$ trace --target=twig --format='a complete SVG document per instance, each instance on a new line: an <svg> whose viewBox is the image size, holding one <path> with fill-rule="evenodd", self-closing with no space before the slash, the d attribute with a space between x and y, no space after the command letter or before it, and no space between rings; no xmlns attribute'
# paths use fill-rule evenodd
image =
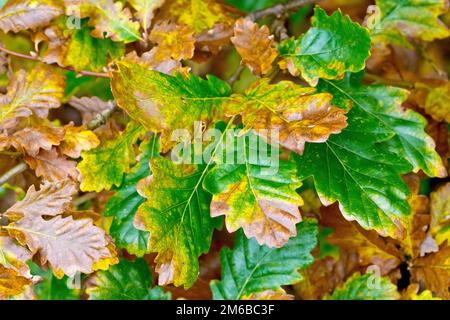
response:
<svg viewBox="0 0 450 320"><path fill-rule="evenodd" d="M70 67L65 67L55 64L51 64L53 65L66 70L72 71L84 76L90 76L108 78L110 77L108 73L104 73L89 71L81 70L83 71L76 71L74 68ZM43 61L37 56L28 55L16 52L5 48L1 46L0 47L0 51L2 51L10 55L29 60L46 63Z"/></svg>
<svg viewBox="0 0 450 320"><path fill-rule="evenodd" d="M78 206L82 204L95 198L98 195L95 193L86 193L73 201L74 206Z"/></svg>
<svg viewBox="0 0 450 320"><path fill-rule="evenodd" d="M235 72L227 81L230 85L232 84L239 79L241 75L245 68L245 66L241 64L236 70Z"/></svg>
<svg viewBox="0 0 450 320"><path fill-rule="evenodd" d="M116 107L115 105L111 108L107 109L102 112L98 114L90 121L86 125L89 130L93 130L99 127L104 124L105 124L108 119L112 114L114 111Z"/></svg>
<svg viewBox="0 0 450 320"><path fill-rule="evenodd" d="M26 163L22 162L12 168L0 177L0 186L7 182L8 180L21 173L28 169L28 165Z"/></svg>
<svg viewBox="0 0 450 320"><path fill-rule="evenodd" d="M318 2L321 0L294 0L285 4L281 4L254 12L248 15L247 16L246 18L254 21L258 20L263 17L267 16L272 15L278 16L290 11L298 9L298 8L307 4L313 4Z"/></svg>

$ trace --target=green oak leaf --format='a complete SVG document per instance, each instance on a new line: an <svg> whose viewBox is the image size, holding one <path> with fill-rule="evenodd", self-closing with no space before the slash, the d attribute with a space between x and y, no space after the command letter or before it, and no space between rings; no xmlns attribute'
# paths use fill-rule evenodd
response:
<svg viewBox="0 0 450 320"><path fill-rule="evenodd" d="M97 148L82 152L82 161L78 164L77 168L80 173L80 189L83 191L94 191L99 192L103 190L109 190L113 185L120 186L122 182L124 173L130 172L130 166L135 160L134 144L140 137L144 135L146 131L141 125L134 123L130 123L125 131L119 135L116 139L106 141L101 143Z"/></svg>
<svg viewBox="0 0 450 320"><path fill-rule="evenodd" d="M169 300L172 294L164 292L160 287L152 287L152 274L146 260L139 258L134 261L129 261L122 258L118 264L111 266L107 271L98 271L93 277L89 279L89 284L86 292L89 296L89 300Z"/></svg>
<svg viewBox="0 0 450 320"><path fill-rule="evenodd" d="M150 232L150 252L157 252L156 263L156 270L159 274L159 285L165 285L173 282L175 286L183 285L188 289L197 279L199 271L198 257L202 254L208 252L211 244L213 230L221 226L221 221L210 217L210 205L211 197L202 187L202 182L209 166L185 165L178 165L165 158L153 158L150 164L153 175L139 183L138 190L148 200L139 207L135 220L135 224Z"/></svg>
<svg viewBox="0 0 450 320"><path fill-rule="evenodd" d="M279 247L285 244L291 236L296 236L296 224L302 220L298 207L304 203L296 191L302 184L296 177L296 167L293 161L278 160L278 149L269 145L252 131L244 135L236 134L233 138L234 149L227 148L223 153L224 157L205 177L203 184L204 188L214 195L211 204L211 217L226 215L226 227L230 233L242 228L248 238L254 237L259 244L271 247ZM272 162L273 154L276 158L276 163ZM262 155L262 149L268 150ZM224 148L230 145L224 143Z"/></svg>
<svg viewBox="0 0 450 320"><path fill-rule="evenodd" d="M339 79L343 77L346 72L357 72L364 69L366 60L370 54L371 42L369 34L367 30L356 23L351 21L349 17L342 14L340 10L336 11L329 17L321 7L316 7L314 13L312 20L312 28L304 35L298 39L289 39L280 44L279 48L280 56L284 58L280 65L284 68L288 68L293 75L301 75L309 84L313 86L317 85L319 78L330 79Z"/></svg>
<svg viewBox="0 0 450 320"><path fill-rule="evenodd" d="M350 75L341 81L322 81L321 90L333 94L336 105L343 107L347 106L346 100L352 104L354 108L357 107L358 112L362 112L361 117L372 120L373 126L367 127L365 131L370 131L375 135L376 142L380 142L394 153L398 153L412 165L414 172L422 170L430 177L447 177L447 172L439 155L435 150L435 144L433 140L425 131L427 122L424 117L412 110L403 108L402 103L407 99L408 91L399 88L380 85L363 86L360 82L359 75Z"/></svg>
<svg viewBox="0 0 450 320"><path fill-rule="evenodd" d="M36 296L38 300L76 300L80 299L80 288L76 288L77 283L73 280L65 276L61 279L56 278L53 274L52 269L43 270L36 264L32 262L28 262L31 272L33 276L38 276L41 278L40 281L33 285L33 289Z"/></svg>
<svg viewBox="0 0 450 320"><path fill-rule="evenodd" d="M370 29L373 42L383 42L392 43L405 46L410 46L405 37L411 37L426 41L432 41L436 39L441 39L450 36L450 30L443 22L439 20L439 16L447 11L446 1L440 0L377 0L376 3L378 10L374 10L368 17L368 26Z"/></svg>
<svg viewBox="0 0 450 320"><path fill-rule="evenodd" d="M177 129L188 130L192 132L195 121L202 121L208 124L223 117L223 103L231 96L231 88L227 83L213 76L208 76L206 80L191 74L185 78L180 74L172 76L157 72L135 63L125 61L117 62L118 71L114 72L111 84L113 93L118 105L128 113L130 117L144 125L147 129L156 133L162 132L161 148L163 153L169 150L175 143L171 138L171 133Z"/></svg>
<svg viewBox="0 0 450 320"><path fill-rule="evenodd" d="M280 289L280 286L292 284L301 281L302 277L298 271L312 263L314 259L310 253L317 245L317 240L318 226L315 220L308 219L302 222L297 225L297 236L290 239L286 245L280 248L269 248L266 246L260 246L255 240L246 238L242 232L238 232L234 248L231 250L227 248L222 249L221 254L222 280L213 280L210 284L214 299L219 300L237 300L249 295L267 290L275 290Z"/></svg>
<svg viewBox="0 0 450 320"><path fill-rule="evenodd" d="M341 134L332 136L325 143L319 144L307 143L303 156L293 155L298 164L298 172L300 179L305 179L309 176L313 176L317 192L323 204L328 205L338 201L343 215L349 220L356 220L364 229L373 229L382 235L401 239L404 235L410 210L407 200L409 190L400 177L401 173L408 173L411 169L411 165L399 154L392 153L381 143L394 138L395 132L384 129L380 116L387 117L392 110L397 110L397 103L401 100L403 91L395 88L385 88L386 94L378 100L365 96L355 96L356 102L348 114L348 126ZM338 89L345 80L338 82L328 83ZM335 104L344 103L342 98L337 95ZM321 89L331 89L322 85ZM371 103L375 110L369 109Z"/></svg>
<svg viewBox="0 0 450 320"><path fill-rule="evenodd" d="M333 294L324 298L326 300L396 300L400 298L400 296L395 285L391 283L390 279L387 277L382 277L369 273L362 275L359 273L355 273L340 287L334 290Z"/></svg>
<svg viewBox="0 0 450 320"><path fill-rule="evenodd" d="M105 207L104 216L114 218L110 227L110 234L114 240L116 246L126 249L129 253L141 257L148 252L148 247L149 233L135 228L133 224L134 218L138 208L145 200L136 190L136 185L138 182L151 174L149 162L152 158L159 156L158 152L159 146L159 137L153 136L147 141L142 143L140 147L143 151L137 164L131 169L130 173L125 174L122 184L117 190L116 194L109 199Z"/></svg>

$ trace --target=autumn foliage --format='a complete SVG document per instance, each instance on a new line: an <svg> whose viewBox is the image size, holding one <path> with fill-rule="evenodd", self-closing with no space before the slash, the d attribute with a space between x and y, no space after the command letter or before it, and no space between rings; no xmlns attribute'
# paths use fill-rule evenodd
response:
<svg viewBox="0 0 450 320"><path fill-rule="evenodd" d="M0 0L0 299L124 299L147 300L174 299L394 299L413 300L450 299L450 184L448 180L450 102L450 16L448 0L377 0L373 1L255 0Z"/></svg>

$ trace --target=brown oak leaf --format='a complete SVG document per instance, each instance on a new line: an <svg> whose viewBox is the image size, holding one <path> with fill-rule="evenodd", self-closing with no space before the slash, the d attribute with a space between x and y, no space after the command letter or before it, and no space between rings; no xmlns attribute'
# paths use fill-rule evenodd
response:
<svg viewBox="0 0 450 320"><path fill-rule="evenodd" d="M231 41L235 46L242 59L244 64L248 66L253 73L257 75L267 74L271 70L273 61L275 60L278 55L278 51L276 49L274 40L267 26L258 27L260 26L258 24L250 20L241 18L242 19L237 20L234 27L234 37L231 38Z"/></svg>

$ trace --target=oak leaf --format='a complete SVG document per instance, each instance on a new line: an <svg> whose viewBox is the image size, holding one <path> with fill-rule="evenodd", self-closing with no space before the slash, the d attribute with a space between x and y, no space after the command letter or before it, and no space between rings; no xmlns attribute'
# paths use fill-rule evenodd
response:
<svg viewBox="0 0 450 320"><path fill-rule="evenodd" d="M382 277L367 273L363 275L356 273L348 279L345 284L335 290L332 295L325 298L329 300L396 300L400 298L397 288L387 277Z"/></svg>
<svg viewBox="0 0 450 320"><path fill-rule="evenodd" d="M161 7L165 2L165 0L127 0L136 11L135 16L140 20L141 26L145 34L150 27L155 14L155 11Z"/></svg>
<svg viewBox="0 0 450 320"><path fill-rule="evenodd" d="M125 43L133 42L140 39L139 30L139 23L133 21L131 13L128 8L124 8L122 2L115 2L112 0L78 0L74 1L67 1L66 8L66 15L74 15L80 18L84 18L89 17L88 25L96 28L92 31L92 35L98 38L110 38L114 41L121 41Z"/></svg>
<svg viewBox="0 0 450 320"><path fill-rule="evenodd" d="M28 29L35 29L46 25L55 18L63 14L63 7L58 3L59 1L46 0L42 1L32 0L9 0L6 4L0 11L0 28L6 33L10 31L17 32Z"/></svg>
<svg viewBox="0 0 450 320"><path fill-rule="evenodd" d="M213 28L215 24L223 23L229 25L233 24L233 19L225 10L222 4L214 0L176 0L172 1L166 1L157 17L157 21L166 20L170 20L174 21L178 24L183 24L189 26L197 33ZM190 8L187 11L186 8Z"/></svg>
<svg viewBox="0 0 450 320"><path fill-rule="evenodd" d="M448 28L438 17L448 9L448 5L447 1L409 0L399 2L394 0L376 0L377 7L368 7L369 16L365 18L374 21L367 26L371 29L371 36L374 42L385 42L403 45L409 43L404 37L410 37L420 39L426 41L432 41L436 39L441 39L450 36L450 32Z"/></svg>
<svg viewBox="0 0 450 320"><path fill-rule="evenodd" d="M312 27L305 35L298 39L289 39L281 43L279 47L280 56L284 58L280 63L281 69L288 69L292 75L301 75L309 84L313 86L317 85L319 78L326 79L339 79L343 77L346 72L357 72L364 69L366 60L370 54L371 43L368 31L356 23L351 21L349 17L342 14L340 10L336 11L329 17L322 8L318 7L314 9L314 15L312 19Z"/></svg>
<svg viewBox="0 0 450 320"><path fill-rule="evenodd" d="M273 167L260 154L260 148L273 153L279 151L271 146L261 146L265 143L260 139L259 143L252 143L256 141L254 133L250 132L249 134L234 138L233 144L243 147L235 149L231 155L235 161L220 161L205 177L203 184L205 189L214 195L211 204L211 217L217 217L222 215L226 217L226 224L228 232L234 232L240 228L244 230L245 235L249 238L255 238L258 243L270 247L282 247L290 238L296 235L296 224L302 220L298 207L304 203L295 190L301 186L301 181L295 178L296 170L294 162L280 160L277 168Z"/></svg>
<svg viewBox="0 0 450 320"><path fill-rule="evenodd" d="M178 25L164 21L162 21L153 27L149 37L149 40L157 44L154 59L159 62L163 62L169 58L171 58L177 61L184 59L189 59L193 56L195 48L195 44L194 31L189 27L185 25Z"/></svg>
<svg viewBox="0 0 450 320"><path fill-rule="evenodd" d="M82 151L86 151L94 148L98 146L100 142L96 135L92 131L85 128L84 126L76 127L73 124L73 123L65 126L65 135L61 144L60 148L62 153L72 158L79 158Z"/></svg>
<svg viewBox="0 0 450 320"><path fill-rule="evenodd" d="M64 95L65 81L64 77L57 73L52 71L49 67L41 66L37 66L28 73L23 70L17 71L11 79L7 89L7 93L0 96L0 129L8 129L14 127L18 118L28 117L34 113L41 118L45 118L48 114L48 110L54 108L59 108L61 99Z"/></svg>
<svg viewBox="0 0 450 320"><path fill-rule="evenodd" d="M42 177L49 181L53 181L64 180L68 178L74 179L78 179L78 173L76 169L76 162L68 159L64 156L59 154L57 149L54 148L49 151L41 150L35 157L29 156L25 156L24 159L27 164L34 170L37 176Z"/></svg>
<svg viewBox="0 0 450 320"><path fill-rule="evenodd" d="M270 248L258 245L254 239L247 239L242 232L238 232L235 244L233 249L223 248L221 252L221 259L222 275L221 280L214 280L210 284L214 299L223 300L238 300L250 295L256 294L269 290L280 290L280 286L296 283L302 279L299 269L304 268L313 262L313 258L310 253L317 244L317 223L312 220L306 220L297 225L297 236L290 239L286 245L280 248Z"/></svg>
<svg viewBox="0 0 450 320"><path fill-rule="evenodd" d="M116 139L104 141L98 147L81 153L82 161L78 163L77 168L80 174L80 189L83 191L94 191L99 192L105 189L109 190L113 185L118 186L122 183L124 173L129 172L131 164L135 162L135 156L134 145L141 136L145 135L145 130L141 125L131 122L127 127L125 131L120 134Z"/></svg>
<svg viewBox="0 0 450 320"><path fill-rule="evenodd" d="M106 271L99 271L88 280L88 285L86 292L89 296L89 300L166 300L170 299L170 293L166 293L159 287L152 287L152 273L145 260L139 258L134 261L128 261L122 258L119 263L111 267Z"/></svg>
<svg viewBox="0 0 450 320"><path fill-rule="evenodd" d="M150 252L157 252L156 263L156 270L159 275L158 284L163 285L171 283L177 286L191 287L197 278L199 270L198 256L209 251L213 230L221 225L220 220L211 218L209 210L211 196L201 187L207 167L194 165L177 165L169 160L162 158L153 158L150 163L152 175L138 183L138 192L148 200L139 207L135 220L135 226L150 232Z"/></svg>
<svg viewBox="0 0 450 320"><path fill-rule="evenodd" d="M272 142L279 143L288 149L300 154L303 153L305 142L312 142L321 143L326 141L331 134L338 134L347 126L346 119L346 111L331 105L332 96L327 93L317 93L314 88L305 88L288 81L283 81L273 85L269 84L269 80L260 80L253 84L243 95L235 94L225 106L226 114L230 116L238 113L242 115L242 121L246 128L251 128L258 134Z"/></svg>
<svg viewBox="0 0 450 320"><path fill-rule="evenodd" d="M193 130L194 121L203 121L207 124L223 115L223 103L231 94L231 88L227 83L213 76L208 76L206 80L190 74L185 79L182 75L171 76L147 69L139 64L122 61L117 63L118 71L113 73L112 84L112 91L119 107L125 110L134 120L139 122L147 129L157 133L162 132L161 151L166 152L176 143L170 139L171 132L176 129L188 129Z"/></svg>
<svg viewBox="0 0 450 320"><path fill-rule="evenodd" d="M447 243L450 243L450 183L446 183L430 194L430 207L431 220L430 224L431 232L434 236L436 238L437 244L441 244L447 240Z"/></svg>
<svg viewBox="0 0 450 320"><path fill-rule="evenodd" d="M241 57L244 64L247 65L254 74L259 75L267 74L271 70L273 61L275 60L278 55L278 51L276 49L274 40L267 26L258 27L259 25L250 20L241 18L242 19L237 20L234 26L234 37L231 38L231 42L233 43Z"/></svg>
<svg viewBox="0 0 450 320"><path fill-rule="evenodd" d="M114 103L111 101L104 101L99 98L94 96L95 97L71 97L69 104L80 112L82 117L83 125L88 123L99 115L108 110L112 110L114 107Z"/></svg>

